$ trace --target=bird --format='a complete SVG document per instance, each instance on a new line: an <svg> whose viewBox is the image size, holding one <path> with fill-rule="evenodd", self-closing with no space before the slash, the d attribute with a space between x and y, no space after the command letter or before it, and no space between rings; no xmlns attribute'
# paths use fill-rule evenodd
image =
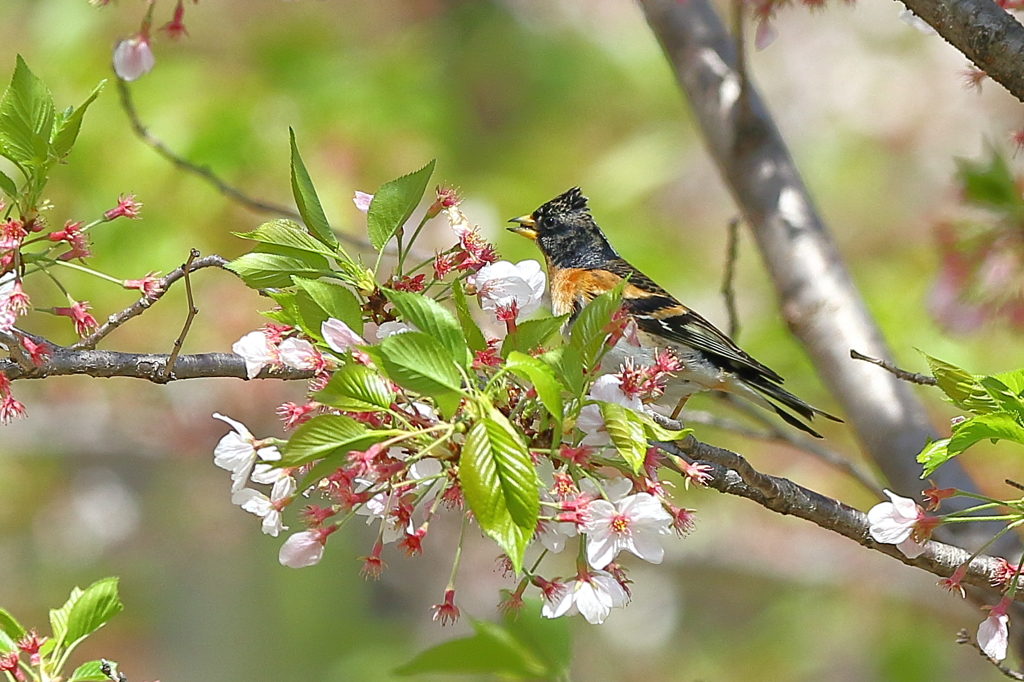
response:
<svg viewBox="0 0 1024 682"><path fill-rule="evenodd" d="M567 329L588 302L626 280L622 295L622 309L635 322L637 334L633 339L621 338L604 357L601 368L602 372L616 372L623 361L631 357L636 364L653 364L655 353L667 348L674 352L683 367L666 385L664 399L677 401L674 417L691 394L712 389L737 395L776 413L789 424L817 438L823 437L808 424L817 415L838 422L843 420L811 405L782 388L783 377L742 350L724 333L695 311L686 306L617 253L591 215L586 198L579 187L573 187L526 215L511 219L510 231L534 241L546 261L552 308L555 316L568 315Z"/></svg>

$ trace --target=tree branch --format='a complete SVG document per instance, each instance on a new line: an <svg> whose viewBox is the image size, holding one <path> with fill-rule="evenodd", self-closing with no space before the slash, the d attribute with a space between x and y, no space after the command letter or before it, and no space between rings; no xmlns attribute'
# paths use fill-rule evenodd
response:
<svg viewBox="0 0 1024 682"><path fill-rule="evenodd" d="M1001 84L1017 99L1024 102L1024 71L1021 67L1024 62L1024 28L1015 17L990 0L900 0L904 5L931 26L937 33L995 81Z"/></svg>
<svg viewBox="0 0 1024 682"><path fill-rule="evenodd" d="M908 565L923 569L937 576L948 577L961 565L970 559L970 553L958 547L934 540L928 542L924 553L913 560L902 554L895 545L877 543L871 538L866 514L833 499L799 485L787 479L764 474L756 470L739 454L698 441L689 436L675 443L656 443L657 447L671 454L709 465L711 478L707 485L723 493L746 498L776 513L798 517L855 541L863 546L890 556ZM972 559L962 583L992 592L1001 563L997 557L981 555ZM1017 594L1018 601L1024 601L1024 590Z"/></svg>
<svg viewBox="0 0 1024 682"><path fill-rule="evenodd" d="M179 355L175 360L173 377L163 375L170 356L166 354L131 353L100 350L77 350L56 346L41 367L23 367L10 360L0 360L0 370L9 380L30 379L41 379L53 376L84 375L100 378L122 377L144 379L160 384L175 380L198 378L247 378L245 363L242 357L232 353L207 353L188 355ZM311 371L282 366L264 368L257 378L290 380L309 379L314 375Z"/></svg>
<svg viewBox="0 0 1024 682"><path fill-rule="evenodd" d="M859 295L835 245L822 222L775 125L751 81L742 89L734 43L707 0L640 0L647 20L666 52L678 80L690 102L711 153L754 234L764 262L778 294L783 317L811 357L822 378L838 401L862 446L897 491L910 495L920 491L919 470L914 458L928 441L937 437L924 409L907 385L883 370L849 358L851 347L874 357L888 360L891 356L880 332ZM972 490L974 486L955 460L938 469L936 481L939 486ZM959 524L955 532L965 546L995 535L995 528L982 524ZM959 537L963 531L974 536L971 540Z"/></svg>

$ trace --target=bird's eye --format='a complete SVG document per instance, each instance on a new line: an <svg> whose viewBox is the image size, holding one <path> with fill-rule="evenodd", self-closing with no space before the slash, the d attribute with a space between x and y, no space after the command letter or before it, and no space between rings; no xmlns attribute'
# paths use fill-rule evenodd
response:
<svg viewBox="0 0 1024 682"><path fill-rule="evenodd" d="M553 217L549 216L543 216L540 221L540 225L542 228L549 229L554 227L555 221Z"/></svg>

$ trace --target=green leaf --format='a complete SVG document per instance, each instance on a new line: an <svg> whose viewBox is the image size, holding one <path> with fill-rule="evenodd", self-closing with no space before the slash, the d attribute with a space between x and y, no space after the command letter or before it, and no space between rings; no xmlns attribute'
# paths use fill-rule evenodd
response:
<svg viewBox="0 0 1024 682"><path fill-rule="evenodd" d="M927 361L938 386L949 398L954 404L963 409L977 413L986 413L998 409L997 405L975 376L960 368L922 353Z"/></svg>
<svg viewBox="0 0 1024 682"><path fill-rule="evenodd" d="M645 459L647 444L643 420L633 411L619 404L604 402L597 402L608 434L615 448L634 472L638 473Z"/></svg>
<svg viewBox="0 0 1024 682"><path fill-rule="evenodd" d="M964 159L956 159L957 174L963 187L964 198L969 202L991 209L1003 211L1014 217L1024 217L1024 202L1015 178L1003 156L995 148L990 148L991 157L987 163L982 161L977 162Z"/></svg>
<svg viewBox="0 0 1024 682"><path fill-rule="evenodd" d="M433 396L459 390L462 384L461 376L448 350L432 337L421 332L414 331L395 334L384 339L378 347L383 359L384 368L390 378L401 386L425 395Z"/></svg>
<svg viewBox="0 0 1024 682"><path fill-rule="evenodd" d="M251 288L257 289L286 287L291 285L293 275L309 278L317 278L329 271L329 265L324 257L290 248L267 245L260 245L259 250L243 255L229 263L226 268L234 272Z"/></svg>
<svg viewBox="0 0 1024 682"><path fill-rule="evenodd" d="M26 632L23 626L6 610L0 608L0 632L4 633L14 640L21 638Z"/></svg>
<svg viewBox="0 0 1024 682"><path fill-rule="evenodd" d="M16 650L16 639L12 639L8 634L0 630L0 654L1 654Z"/></svg>
<svg viewBox="0 0 1024 682"><path fill-rule="evenodd" d="M53 151L60 160L69 154L78 136L83 118L86 110L97 97L104 87L106 80L102 80L83 103L68 116L58 121L54 129L52 143Z"/></svg>
<svg viewBox="0 0 1024 682"><path fill-rule="evenodd" d="M74 603L68 614L67 623L67 632L64 639L63 644L69 646L95 631L123 609L123 605L118 596L118 578L111 577L97 581L85 589L78 599Z"/></svg>
<svg viewBox="0 0 1024 682"><path fill-rule="evenodd" d="M473 620L471 624L476 632L473 636L444 642L418 654L413 660L396 669L395 674L404 676L429 673L450 675L491 673L504 679L523 680L552 679L546 666L506 629L494 624Z"/></svg>
<svg viewBox="0 0 1024 682"><path fill-rule="evenodd" d="M538 347L543 346L548 339L562 328L569 315L541 318L519 322L515 332L506 336L503 342L500 355L506 358L512 351L518 351L522 353L528 353Z"/></svg>
<svg viewBox="0 0 1024 682"><path fill-rule="evenodd" d="M950 439L947 438L933 441L926 445L922 451L916 457L917 462L923 465L924 469L921 478L925 478L929 476L941 465L955 455L948 452L948 447Z"/></svg>
<svg viewBox="0 0 1024 682"><path fill-rule="evenodd" d="M516 614L508 611L502 614L502 623L511 635L518 641L537 659L542 662L547 671L541 676L545 679L559 679L568 668L572 660L572 644L570 632L570 619L566 618L549 619L541 616L543 602L539 599L527 598Z"/></svg>
<svg viewBox="0 0 1024 682"><path fill-rule="evenodd" d="M323 310L304 290L295 291L294 303L298 316L298 326L304 333L315 341L322 342L321 326L329 318Z"/></svg>
<svg viewBox="0 0 1024 682"><path fill-rule="evenodd" d="M693 433L692 429L686 428L676 431L663 427L646 414L633 413L638 415L643 423L646 436L648 439L662 442L668 442L680 440Z"/></svg>
<svg viewBox="0 0 1024 682"><path fill-rule="evenodd" d="M12 198L17 198L18 194L16 183L8 176L4 173L0 171L0 189L8 196Z"/></svg>
<svg viewBox="0 0 1024 682"><path fill-rule="evenodd" d="M311 179L303 163L296 144L294 131L289 127L291 152L291 178L293 194L298 210L306 226L317 239L329 247L333 251L337 251L338 243L324 212Z"/></svg>
<svg viewBox="0 0 1024 682"><path fill-rule="evenodd" d="M286 467L294 467L338 453L344 454L352 450L364 450L374 443L384 440L388 432L371 431L363 424L343 415L319 415L299 426L282 449L282 457L277 466Z"/></svg>
<svg viewBox="0 0 1024 682"><path fill-rule="evenodd" d="M1012 371L991 375L1003 384L1015 395L1019 397L1024 393L1024 368Z"/></svg>
<svg viewBox="0 0 1024 682"><path fill-rule="evenodd" d="M0 155L5 156L20 166L27 165L43 170L49 162L50 140L55 114L52 98L45 84L31 72L24 60L18 55L12 81L0 101Z"/></svg>
<svg viewBox="0 0 1024 682"><path fill-rule="evenodd" d="M476 422L467 434L459 465L459 477L467 503L482 530L504 550L517 572L521 570L524 551L535 529L539 510L539 480L527 450L519 435L503 415L491 408L488 414Z"/></svg>
<svg viewBox="0 0 1024 682"><path fill-rule="evenodd" d="M248 232L233 232L236 236L262 243L285 247L329 257L335 257L335 253L311 235L300 225L292 220L277 219L262 224L255 230Z"/></svg>
<svg viewBox="0 0 1024 682"><path fill-rule="evenodd" d="M1024 428L1018 423L1013 414L1006 412L992 412L973 417L954 426L953 433L949 440L948 449L950 456L957 455L976 443L983 440L1010 440L1024 445Z"/></svg>
<svg viewBox="0 0 1024 682"><path fill-rule="evenodd" d="M453 359L463 367L468 369L472 360L465 337L457 320L449 311L431 298L416 293L382 289L384 294L400 313L403 320L442 344Z"/></svg>
<svg viewBox="0 0 1024 682"><path fill-rule="evenodd" d="M993 376L985 376L978 381L998 406L999 410L1013 414L1015 418L1019 422L1024 420L1024 403L1019 396L1004 383Z"/></svg>
<svg viewBox="0 0 1024 682"><path fill-rule="evenodd" d="M311 279L296 277L292 282L303 291L325 312L327 316L341 321L358 334L362 334L363 328L362 310L359 302L353 293L342 285Z"/></svg>
<svg viewBox="0 0 1024 682"><path fill-rule="evenodd" d="M68 630L68 620L70 612L74 605L83 593L80 588L74 587L71 591L68 599L59 609L51 609L49 612L49 617L54 643L62 645L66 642L65 638Z"/></svg>
<svg viewBox="0 0 1024 682"><path fill-rule="evenodd" d="M107 682L110 678L101 670L102 662L99 660L93 660L85 663L76 668L68 682Z"/></svg>
<svg viewBox="0 0 1024 682"><path fill-rule="evenodd" d="M452 298L455 305L457 316L468 345L472 352L486 350L487 342L482 332L470 313L460 279L454 279L452 283Z"/></svg>
<svg viewBox="0 0 1024 682"><path fill-rule="evenodd" d="M387 381L374 370L358 363L349 363L337 370L332 376L325 387L312 396L316 401L339 409L356 412L375 411L386 411L395 399Z"/></svg>
<svg viewBox="0 0 1024 682"><path fill-rule="evenodd" d="M379 252L409 218L419 203L427 186L435 165L435 160L431 160L426 166L414 172L383 184L373 196L367 214L368 236L373 247Z"/></svg>
<svg viewBox="0 0 1024 682"><path fill-rule="evenodd" d="M557 378L554 370L548 365L534 357L513 350L509 355L506 362L506 368L516 375L530 382L533 386L541 402L556 421L561 422L563 414L562 387Z"/></svg>
<svg viewBox="0 0 1024 682"><path fill-rule="evenodd" d="M615 288L596 297L583 308L572 327L570 335L570 345L578 350L584 369L589 370L594 367L608 334L607 330L612 317L619 308L626 280L622 280Z"/></svg>
<svg viewBox="0 0 1024 682"><path fill-rule="evenodd" d="M561 346L538 356L539 360L552 367L560 383L568 389L571 394L578 398L585 394L586 384L579 351L571 346Z"/></svg>

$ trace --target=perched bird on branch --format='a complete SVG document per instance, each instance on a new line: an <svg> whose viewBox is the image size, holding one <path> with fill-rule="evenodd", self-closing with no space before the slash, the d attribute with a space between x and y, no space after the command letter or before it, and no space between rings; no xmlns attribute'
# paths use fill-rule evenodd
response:
<svg viewBox="0 0 1024 682"><path fill-rule="evenodd" d="M601 369L615 373L628 357L637 365L652 365L659 350L672 349L682 366L665 388L665 398L676 402L675 415L691 394L705 390L725 391L740 396L777 413L788 423L816 437L822 437L805 422L818 415L834 421L842 420L810 405L782 388L783 378L738 347L730 338L696 312L690 309L617 254L589 212L586 198L577 186L541 206L530 214L510 220L517 224L507 229L535 241L546 260L554 315L570 314L570 325L584 306L595 297L612 289L626 278L622 299L622 308L636 325L636 334L625 334L604 357Z"/></svg>

